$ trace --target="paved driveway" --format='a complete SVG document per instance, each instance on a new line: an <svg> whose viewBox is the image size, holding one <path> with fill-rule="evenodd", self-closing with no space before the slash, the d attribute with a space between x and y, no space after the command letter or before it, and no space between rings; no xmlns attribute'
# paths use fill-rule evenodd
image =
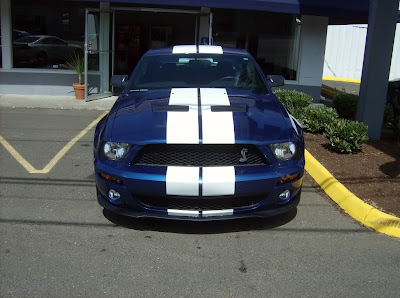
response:
<svg viewBox="0 0 400 298"><path fill-rule="evenodd" d="M307 296L336 297L340 296L399 297L400 241L371 231L361 226L339 210L328 200L320 197L311 186L305 184L301 202L296 211L279 218L210 223L190 223L147 220L130 221L103 213L95 198L92 158L92 144L93 128L76 142L54 165L48 173L30 173L0 144L0 297L44 296L53 297L87 296L92 297L167 296L268 297ZM1 109L0 114L0 134L34 169L43 169L64 146L100 115L102 111L81 111L34 109Z"/></svg>

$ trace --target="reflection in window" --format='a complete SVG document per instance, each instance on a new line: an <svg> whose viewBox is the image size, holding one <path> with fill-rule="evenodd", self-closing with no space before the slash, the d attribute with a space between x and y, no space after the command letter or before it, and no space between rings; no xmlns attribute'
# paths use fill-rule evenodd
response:
<svg viewBox="0 0 400 298"><path fill-rule="evenodd" d="M214 24L213 33L214 44L223 46L241 48L245 49L253 55L261 67L265 75L272 74L278 74L282 75L289 80L295 80L297 71L299 39L300 33L300 22L294 15L278 13L249 11L227 10L218 9L213 11L214 16L213 20Z"/></svg>
<svg viewBox="0 0 400 298"><path fill-rule="evenodd" d="M12 7L13 37L13 58L14 67L21 68L51 68L53 69L66 68L66 62L76 55L83 55L84 34L85 22L85 6L91 6L86 3L79 2L42 0L35 1L19 0L12 0Z"/></svg>
<svg viewBox="0 0 400 298"><path fill-rule="evenodd" d="M242 55L226 54L222 55L218 54L171 54L153 55L155 54L144 57L136 70L130 89L134 91L144 89L175 88L191 88L195 87L239 89L250 90L257 92L268 92L268 91L257 69L251 59Z"/></svg>

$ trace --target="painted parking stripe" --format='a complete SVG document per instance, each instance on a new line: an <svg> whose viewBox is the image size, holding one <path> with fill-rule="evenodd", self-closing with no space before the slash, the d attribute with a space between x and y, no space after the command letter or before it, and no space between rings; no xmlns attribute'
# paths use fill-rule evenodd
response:
<svg viewBox="0 0 400 298"><path fill-rule="evenodd" d="M204 45L200 45L199 48L199 53L214 54L223 54L223 50L221 46Z"/></svg>
<svg viewBox="0 0 400 298"><path fill-rule="evenodd" d="M178 46L174 46L172 52L174 54L190 54L197 53L197 46L193 45L182 45Z"/></svg>
<svg viewBox="0 0 400 298"><path fill-rule="evenodd" d="M168 166L166 174L166 194L169 195L195 196L199 196L199 185L200 171L199 167L188 167L172 166Z"/></svg>
<svg viewBox="0 0 400 298"><path fill-rule="evenodd" d="M198 93L197 88L173 88L171 90L169 104L172 105L182 105L189 106L189 111L171 111L167 112L167 125L166 140L167 144L199 144L199 132L198 109Z"/></svg>
<svg viewBox="0 0 400 298"><path fill-rule="evenodd" d="M43 169L39 170L35 168L24 158L19 154L0 134L0 142L19 163L31 174L45 174L51 171L51 170L58 162L68 151L70 149L91 129L109 112L105 111L94 120L76 136L65 145L50 161Z"/></svg>
<svg viewBox="0 0 400 298"><path fill-rule="evenodd" d="M225 106L223 105L229 106L230 104L226 89L222 88L201 88L200 90L202 121L202 128L203 144L235 144L235 139L233 113L231 112L211 112L211 105Z"/></svg>
<svg viewBox="0 0 400 298"><path fill-rule="evenodd" d="M202 170L203 175L202 178L202 192L203 196L210 196L233 195L235 192L235 170L234 166L228 166L224 167L204 167Z"/></svg>

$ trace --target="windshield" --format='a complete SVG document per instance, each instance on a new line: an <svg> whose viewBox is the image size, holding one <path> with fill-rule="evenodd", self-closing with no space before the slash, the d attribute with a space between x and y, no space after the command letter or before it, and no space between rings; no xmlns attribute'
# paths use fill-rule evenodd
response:
<svg viewBox="0 0 400 298"><path fill-rule="evenodd" d="M252 60L242 55L216 54L170 54L168 55L147 56L143 58L136 71L130 87L130 91L145 89L178 88L194 87L198 88L203 87L211 87L242 89L261 92L268 92L260 74Z"/></svg>

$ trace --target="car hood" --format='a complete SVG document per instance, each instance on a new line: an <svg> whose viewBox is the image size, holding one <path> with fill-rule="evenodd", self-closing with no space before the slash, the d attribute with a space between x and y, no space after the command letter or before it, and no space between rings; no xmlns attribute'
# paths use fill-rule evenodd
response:
<svg viewBox="0 0 400 298"><path fill-rule="evenodd" d="M166 89L132 92L121 96L111 110L104 132L103 139L142 145L153 143L257 143L261 144L276 142L280 140L287 140L294 137L294 130L287 113L272 93L268 94L247 91L216 88L176 88L172 89Z"/></svg>

